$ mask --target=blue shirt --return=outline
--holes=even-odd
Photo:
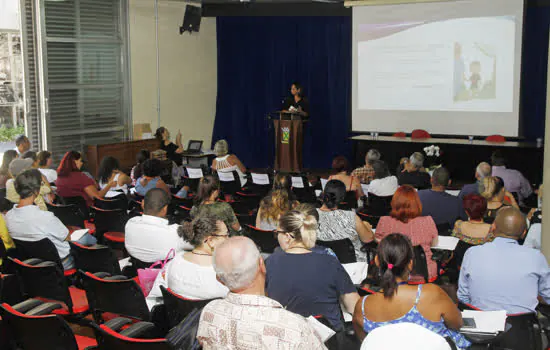
[[[546,302],[550,302],[550,271],[546,259],[540,251],[531,248],[520,246],[516,240],[501,237],[497,237],[493,242],[469,248],[464,257],[459,279],[458,297],[460,301],[471,304],[483,310],[506,310],[507,314],[515,314],[535,312],[538,302],[537,298],[540,294]]]
[[[135,189],[136,193],[137,193],[144,198],[148,191],[154,188],[156,188],[157,184],[157,183],[160,179],[160,177],[158,177],[151,179],[144,187],[141,183],[141,178],[142,180],[141,176],[136,182]]]
[[[464,217],[462,205],[462,201],[457,197],[447,193],[434,191],[430,189],[431,190],[423,190],[417,191],[422,205],[422,216],[431,216],[436,224],[437,225],[448,223],[452,229],[456,220]]]
[[[279,251],[272,254],[266,261],[267,274],[266,279],[266,290],[269,297],[279,302],[288,310],[306,317],[311,316],[323,315],[330,323],[335,330],[341,330],[343,326],[340,305],[340,296],[357,291],[349,276],[339,261],[330,255],[313,253],[305,254],[290,254],[283,251]]]

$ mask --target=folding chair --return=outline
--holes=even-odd
[[[258,197],[262,198],[268,194],[272,187],[272,178],[269,173],[252,172],[250,175],[250,180],[246,187],[249,193],[255,193]]]
[[[313,188],[310,186],[309,181],[305,175],[306,174],[292,174],[291,177],[292,190],[296,197],[299,202],[304,203],[316,203],[317,199]]]
[[[204,172],[202,168],[188,167],[184,167],[185,171],[184,184],[185,185],[189,186],[191,192],[196,193],[198,188],[199,183],[201,178],[204,177]]]
[[[97,245],[89,247],[75,242],[69,242],[71,249],[71,255],[73,256],[75,263],[75,269],[93,273],[100,272],[105,272],[114,275],[121,275],[121,270],[118,261],[114,253],[110,247]]]
[[[114,327],[110,326],[113,321],[119,321],[116,319],[101,325],[92,324],[100,350],[171,350],[173,349],[165,338],[150,338],[151,335],[155,333],[155,326],[148,322],[139,322],[119,332],[122,327],[120,323]]]
[[[254,226],[250,225],[246,225],[247,229],[245,235],[252,239],[259,248],[262,253],[267,253],[271,254],[279,245],[276,235],[275,231],[270,231],[262,230]]]
[[[195,309],[201,309],[212,300],[198,300],[188,299],[181,296],[169,289],[167,289],[163,286],[160,286],[161,291],[163,296],[164,304],[166,312],[166,318],[168,322],[169,329],[170,329],[176,326],[191,312]]]
[[[353,263],[357,261],[354,247],[349,237],[344,239],[331,241],[325,241],[317,240],[317,245],[323,246],[332,249],[338,258],[341,264]]]
[[[5,303],[0,306],[0,312],[3,322],[7,327],[18,346],[23,349],[28,350],[60,349],[67,350],[91,349],[98,344],[95,339],[74,334],[70,327],[64,319],[58,315],[45,315],[41,312],[37,314],[31,311],[32,315],[23,313]],[[61,305],[53,305],[54,308]]]
[[[35,258],[45,261],[49,261],[55,263],[63,272],[65,276],[70,276],[76,274],[76,269],[63,270],[63,265],[55,246],[48,238],[44,238],[37,241],[26,241],[14,239],[13,240],[16,246],[16,250],[11,254],[13,255],[22,261]]]

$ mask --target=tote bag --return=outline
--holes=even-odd
[[[139,282],[141,288],[145,296],[149,294],[159,273],[163,272],[167,262],[174,258],[175,254],[175,250],[171,249],[168,253],[164,261],[160,260],[151,265],[149,268],[141,269],[137,270]],[[154,268],[158,266],[161,268]]]

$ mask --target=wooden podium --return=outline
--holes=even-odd
[[[308,121],[303,119],[302,115],[298,114],[281,112],[279,115],[279,119],[274,119],[275,135],[275,169],[280,171],[291,172],[300,172],[302,168],[303,129],[303,124]]]

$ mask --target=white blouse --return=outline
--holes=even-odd
[[[126,184],[122,185],[123,186],[118,185],[118,181],[120,173],[119,173],[114,176],[112,181],[113,181],[117,182],[117,186],[113,187],[112,186],[106,194],[105,193],[105,198],[110,198],[115,197],[122,194],[123,193],[127,195],[128,193],[128,188]],[[103,189],[108,185],[100,181],[99,185],[100,189]]]
[[[377,196],[383,197],[388,196],[393,196],[398,187],[398,181],[397,177],[393,176],[389,176],[381,179],[375,179],[370,182],[369,187],[369,192]]]

